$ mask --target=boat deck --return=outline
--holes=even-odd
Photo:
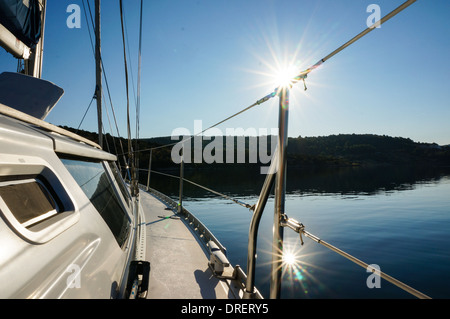
[[[147,192],[140,191],[140,204],[145,217],[146,233],[146,260],[150,262],[151,267],[147,299],[225,299],[234,298],[226,282],[214,277],[208,265],[208,256],[203,247],[184,220],[178,216],[162,202]]]

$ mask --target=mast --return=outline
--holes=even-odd
[[[42,6],[41,17],[41,38],[36,48],[35,53],[35,58],[33,72],[33,76],[39,78],[43,77],[42,76],[42,70],[43,58],[44,46],[45,24],[46,10],[47,0],[41,0],[40,5]]]
[[[39,41],[36,45],[34,49],[30,50],[30,54],[29,57],[23,56],[24,62],[24,73],[27,75],[32,76],[36,78],[41,78],[42,76],[43,48],[44,50],[44,37],[46,8],[46,4],[47,0],[39,0],[38,4],[40,8],[41,32],[41,35]]]
[[[95,49],[96,71],[96,88],[95,93],[97,104],[98,125],[98,129],[99,145],[103,148],[102,122],[102,81],[101,52],[100,23],[100,0],[95,0],[95,34],[96,42]]]

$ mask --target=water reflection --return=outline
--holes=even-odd
[[[318,168],[301,169],[297,168],[288,168],[286,187],[287,194],[301,195],[306,194],[374,195],[383,192],[399,191],[412,189],[414,185],[426,183],[435,183],[445,176],[450,175],[450,168],[404,167],[387,166],[367,168],[362,167]],[[259,195],[265,176],[260,174],[258,169],[235,166],[230,169],[186,170],[185,178],[230,196],[242,197]],[[151,186],[171,196],[178,196],[179,183],[178,179],[152,174],[151,179]],[[217,196],[188,183],[184,183],[184,196],[188,199],[194,199],[215,197]],[[169,174],[178,175],[179,171],[173,171]],[[146,176],[141,176],[145,181],[140,181],[146,184]]]
[[[289,216],[301,221],[311,233],[366,262],[379,264],[382,270],[434,298],[450,298],[448,291],[450,280],[443,280],[442,275],[450,268],[450,252],[447,247],[450,237],[448,230],[450,223],[450,204],[448,194],[450,190],[450,168],[381,167],[375,168],[350,167],[346,168],[311,169],[288,169],[286,207]],[[367,274],[364,269],[310,240],[304,238],[305,245],[300,245],[298,234],[285,230],[285,251],[289,251],[296,257],[294,262],[284,264],[282,298],[411,298],[409,294],[394,286],[384,282],[381,289],[369,289],[366,285]],[[184,187],[184,203],[219,239],[227,249],[231,263],[246,268],[248,231],[251,217],[249,210],[185,182]],[[185,171],[186,178],[215,190],[251,204],[255,203],[265,177],[256,170],[235,168],[231,170]],[[256,285],[266,298],[269,294],[272,242],[273,202],[271,198],[262,217],[259,231],[256,272]],[[179,180],[153,174],[151,178],[151,186],[178,199]],[[347,198],[361,199],[356,201]]]

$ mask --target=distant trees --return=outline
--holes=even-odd
[[[304,137],[288,138],[288,164],[295,166],[330,166],[381,165],[421,165],[450,166],[450,146],[440,146],[434,143],[417,143],[408,138],[369,134],[341,134],[335,135],[315,137]],[[177,167],[171,159],[171,147],[155,148],[152,153],[152,169]],[[123,163],[123,155],[128,149],[128,142],[125,138],[114,138],[107,133],[104,144],[105,150],[118,155],[119,160]],[[169,137],[159,137],[155,138],[140,139],[137,144],[133,140],[133,149],[147,149],[176,142]],[[261,165],[261,163],[249,163],[249,153],[256,151],[249,148],[251,137],[245,137],[245,148],[246,163],[242,164],[235,161],[235,165]],[[149,151],[136,153],[140,168],[148,169]],[[214,164],[194,163],[193,158],[189,167],[208,167],[225,165],[229,166],[224,157],[223,164]],[[80,130],[78,134],[94,141],[98,141],[97,134]],[[271,140],[268,136],[267,156],[271,153]],[[236,136],[234,142],[235,151],[234,156],[238,156],[236,148],[238,144]],[[203,149],[207,146],[210,140],[204,140],[201,145]],[[218,137],[223,139],[224,155],[225,157],[226,137]],[[68,130],[77,131],[71,128],[63,127]]]
[[[294,154],[298,156],[325,156],[334,158],[344,164],[344,162],[363,165],[386,164],[404,164],[419,165],[421,164],[450,165],[450,147],[441,147],[436,144],[414,142],[410,138],[394,137],[369,134],[340,134],[321,137],[290,138],[288,149],[290,154]]]

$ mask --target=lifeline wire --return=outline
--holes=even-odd
[[[198,187],[215,194],[224,198],[232,201],[239,205],[240,205],[253,211],[254,205],[253,206],[247,203],[240,201],[229,196],[211,189],[199,184],[184,178],[183,177],[183,181],[185,181],[193,185]],[[150,172],[173,178],[180,179],[180,177],[178,176],[173,175],[156,171],[152,170],[151,169]],[[148,172],[150,170],[145,169],[139,169],[139,170]]]
[[[382,278],[388,281],[407,292],[421,299],[431,299],[430,297],[405,284],[398,280],[382,272],[367,264],[353,256],[330,244],[322,240],[318,237],[306,231],[304,225],[293,219],[288,217],[284,213],[281,223],[282,227],[287,227],[295,231],[300,235],[300,241],[302,246],[304,244],[302,234],[316,242],[337,253],[360,266],[364,268],[368,271],[371,271]]]
[[[360,266],[366,269],[370,269],[369,265],[349,254],[326,242],[322,240],[316,236],[302,229],[301,231],[305,236],[326,247],[346,258]],[[431,299],[430,297],[405,284],[398,280],[380,271],[372,271],[378,274],[382,278],[390,282],[398,287],[415,296],[421,299]]]

